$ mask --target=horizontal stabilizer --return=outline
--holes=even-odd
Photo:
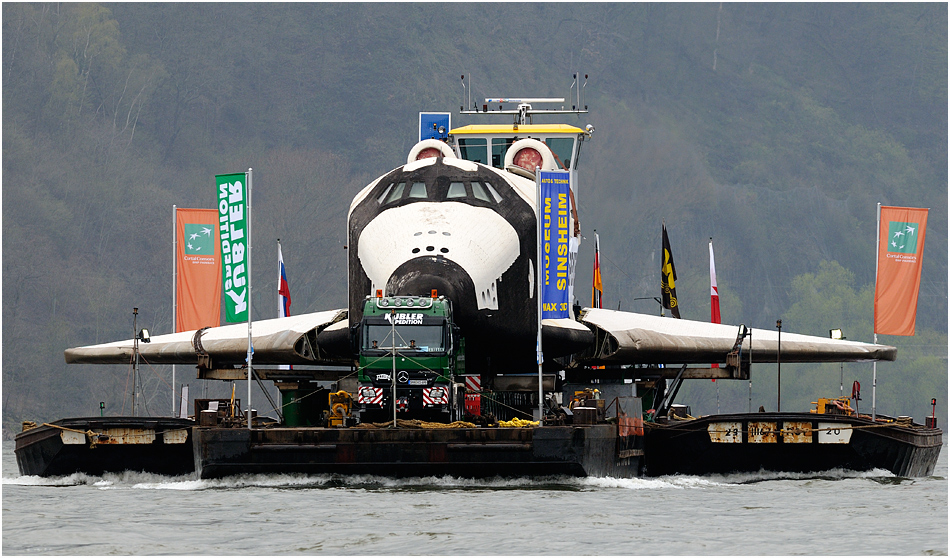
[[[347,318],[347,310],[332,310],[253,322],[251,327],[254,351],[253,364],[335,364],[337,360],[321,351],[316,336],[324,329]],[[207,354],[215,367],[242,365],[246,362],[248,337],[248,327],[246,323],[197,330],[202,334],[196,338],[196,331],[192,331],[153,336],[149,343],[139,342],[139,353],[141,361],[153,364],[198,364],[199,354]],[[65,349],[66,363],[89,364],[129,364],[133,358],[133,339],[103,344]]]
[[[582,364],[685,364],[724,363],[726,355],[732,350],[737,338],[738,326],[702,322],[586,307],[582,312],[580,321],[592,327],[597,339],[593,349],[577,357]],[[890,346],[781,332],[781,362],[857,362],[896,359],[897,348]],[[751,329],[751,340],[746,338],[742,346],[742,354],[751,356],[752,362],[776,362],[778,351],[778,331],[774,329]]]

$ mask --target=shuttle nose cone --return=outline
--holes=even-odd
[[[438,295],[443,296],[452,301],[457,321],[465,321],[464,317],[474,312],[477,308],[477,303],[474,284],[468,273],[456,263],[441,256],[425,256],[406,261],[395,270],[387,282],[386,291],[391,296],[403,295],[430,296],[433,289]]]

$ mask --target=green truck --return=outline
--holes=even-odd
[[[435,422],[449,422],[460,419],[464,408],[464,385],[456,386],[455,379],[464,373],[464,345],[458,327],[454,325],[451,301],[442,297],[396,296],[384,297],[366,297],[362,318],[355,336],[359,349],[357,408],[361,422],[393,421],[395,401],[395,416],[400,419],[417,419]]]

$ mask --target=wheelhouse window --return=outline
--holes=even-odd
[[[461,138],[458,141],[461,158],[467,160],[484,164],[487,164],[488,159],[487,152],[487,140],[483,138]]]
[[[492,166],[499,169],[503,167],[504,162],[507,151],[514,141],[512,138],[492,138]]]
[[[572,161],[574,142],[574,138],[548,138],[544,141],[554,155],[556,160],[561,168],[565,170],[570,170]]]

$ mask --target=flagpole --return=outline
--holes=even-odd
[[[393,428],[399,428],[399,424],[396,418],[396,308],[389,308],[389,314],[391,318],[389,321],[392,328],[391,335],[393,343],[392,346],[392,355],[393,367],[389,377],[389,382],[393,387]],[[339,387],[340,383],[336,385]]]
[[[247,194],[247,258],[248,298],[248,315],[247,319],[248,329],[247,370],[247,414],[248,430],[252,429],[251,396],[253,370],[252,361],[253,356],[252,333],[252,284],[251,280],[252,276],[251,266],[252,260],[252,232],[251,225],[252,203],[252,167],[246,172]]]
[[[751,372],[753,355],[752,353],[753,345],[753,341],[752,328],[749,328],[749,372],[749,411],[751,414],[752,394],[752,376]]]
[[[177,332],[177,205],[173,204],[173,290],[172,297],[173,301],[172,308],[172,333]],[[176,393],[176,365],[172,363],[171,403],[172,401],[172,416],[176,417],[176,403],[175,399]]]
[[[721,323],[721,319],[719,311],[718,296],[718,289],[715,270],[714,255],[713,246],[712,242],[713,238],[709,237],[709,244],[710,278],[710,286],[711,284],[710,295],[711,323]],[[717,414],[720,414],[720,386],[717,382]],[[719,362],[711,363],[711,368],[719,368]],[[711,380],[716,384],[716,379],[714,378]],[[741,361],[740,363],[740,371],[741,369]]]
[[[390,308],[391,336],[392,343],[391,352],[392,367],[391,372],[392,398],[393,418],[393,429],[398,428],[397,415],[397,403],[396,354],[395,325],[396,321],[395,316],[395,308]]]
[[[136,416],[136,388],[138,380],[137,378],[139,361],[139,352],[138,347],[139,341],[139,337],[137,333],[137,321],[138,307],[133,307],[133,343],[134,361],[132,375],[132,384],[133,382],[131,413],[133,417]]]
[[[877,282],[879,270],[880,250],[880,230],[881,204],[879,201],[876,208],[877,218],[877,225],[875,261],[875,290],[877,287]],[[876,421],[876,368],[877,360],[872,361],[872,421]],[[874,325],[873,342],[877,345],[877,340],[876,323]]]
[[[598,307],[602,309],[603,307],[603,275],[600,262],[599,249],[599,234],[595,233],[597,248],[598,270],[598,277],[600,285],[598,291]],[[620,306],[621,300],[618,300],[618,311],[620,310]]]
[[[713,244],[713,238],[709,237],[709,244],[710,290],[710,305],[711,315],[710,322],[720,324],[721,320],[719,301],[718,286],[715,267]],[[719,368],[719,362],[711,364],[711,368]],[[718,386],[717,384],[717,398],[718,396]]]
[[[538,420],[543,422],[543,365],[542,332],[542,279],[542,227],[541,168],[535,167],[536,185],[536,277],[535,281],[537,298],[537,324],[536,353],[538,368],[538,391],[539,397]]]

